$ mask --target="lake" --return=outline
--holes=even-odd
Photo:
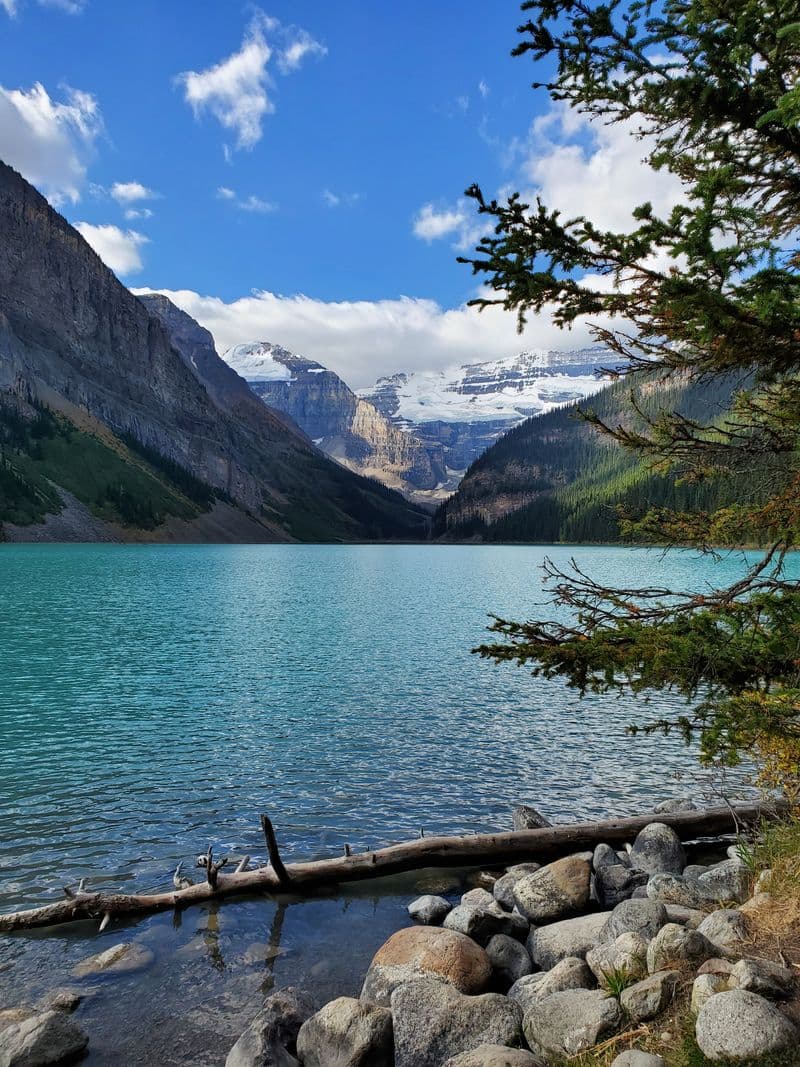
[[[573,555],[584,570],[605,581],[696,588],[742,573],[741,553],[719,560],[690,553],[613,547],[393,546],[78,546],[6,545],[0,556],[0,910],[51,902],[82,876],[90,888],[167,889],[178,860],[191,872],[195,856],[212,843],[218,852],[265,854],[257,816],[270,814],[286,861],[340,854],[346,842],[355,850],[427,834],[509,828],[512,805],[530,802],[556,821],[645,811],[662,797],[701,790],[694,761],[676,738],[626,736],[625,727],[663,713],[666,702],[577,696],[558,681],[535,679],[527,671],[480,660],[469,650],[484,639],[489,612],[520,619],[544,612],[540,567],[546,555],[565,566]],[[424,887],[459,892],[462,875],[427,872],[308,902],[249,900],[118,924],[99,936],[90,924],[0,941],[0,1002],[13,1003],[70,981],[69,970],[81,957],[133,938],[154,951],[155,963],[144,975],[97,979],[80,1015],[91,1036],[89,1063],[219,1063],[272,984],[301,983],[321,998],[355,992],[372,954],[389,933],[406,922],[405,904]]]

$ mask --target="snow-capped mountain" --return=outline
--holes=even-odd
[[[560,405],[589,397],[603,388],[604,380],[598,375],[602,368],[614,365],[615,359],[607,349],[597,346],[567,352],[529,351],[501,360],[462,365],[443,371],[421,371],[397,374],[379,379],[374,387],[358,391],[360,395],[400,428],[413,433],[428,446],[440,445],[451,479],[461,473],[503,433],[529,416],[544,413]]]

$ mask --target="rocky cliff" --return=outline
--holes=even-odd
[[[400,498],[328,461],[299,431],[265,406],[252,404],[246,391],[214,352],[209,336],[187,317],[163,308],[154,315],[114,277],[84,240],[19,174],[0,162],[0,394],[35,401],[92,430],[100,427],[191,474],[258,518],[266,539],[310,538],[409,537],[424,531],[420,515]]]
[[[224,360],[249,382],[250,389],[267,405],[287,414],[325,453],[345,466],[400,490],[410,497],[423,500],[446,479],[441,447],[436,444],[426,448],[414,435],[381,414],[374,405],[356,395],[338,375],[314,361],[292,353],[278,345],[262,342],[236,345],[224,353]]]

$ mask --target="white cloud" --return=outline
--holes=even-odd
[[[116,182],[111,186],[110,194],[118,203],[125,204],[133,203],[139,201],[157,198],[158,194],[141,183],[136,181],[129,182]]]
[[[132,274],[140,271],[143,267],[140,251],[143,245],[148,244],[148,238],[142,234],[132,230],[125,231],[113,225],[95,225],[85,222],[76,222],[75,227],[109,268],[117,274]]]
[[[216,192],[216,198],[232,204],[240,210],[252,213],[268,214],[278,210],[278,204],[255,195],[250,195],[246,197],[240,197],[235,190],[221,185]]]
[[[70,14],[79,14],[84,10],[87,0],[38,0],[39,6],[46,7],[56,8]],[[0,7],[3,8],[10,17],[15,17],[18,12],[17,4],[16,0],[0,0]]]
[[[490,88],[485,80],[482,79],[478,85],[478,89],[481,97],[485,99],[490,94]]]
[[[10,17],[15,17],[16,13],[17,13],[15,0],[0,0],[0,7],[2,7]]]
[[[438,208],[432,203],[424,204],[413,220],[413,232],[415,236],[429,243],[440,238],[449,236],[453,238],[453,247],[461,251],[471,248],[488,228],[488,224],[479,217],[468,201],[461,199],[455,206]]]
[[[127,208],[124,213],[125,220],[136,220],[138,219],[145,220],[153,217],[153,211],[148,208]]]
[[[55,101],[38,81],[30,90],[0,88],[0,158],[17,169],[57,206],[66,201],[77,202],[86,178],[86,171],[95,141],[103,129],[98,103],[91,94],[65,87],[63,101]]]
[[[221,186],[218,187],[216,195],[217,199],[226,200],[236,200],[236,195],[235,191],[227,187]]]
[[[267,68],[275,50],[266,40],[269,34],[277,49],[277,65],[280,72],[285,74],[297,69],[305,57],[312,54],[325,55],[326,49],[303,30],[293,27],[284,27],[277,21],[258,10],[249,24],[239,50],[217,64],[202,71],[188,71],[178,75],[175,82],[183,87],[185,100],[192,108],[196,118],[209,111],[223,127],[236,135],[236,149],[250,149],[261,139],[263,118],[276,110],[268,91],[272,89],[273,83]],[[230,147],[226,145],[226,158],[230,157]]]
[[[352,206],[358,202],[361,198],[361,193],[335,193],[327,188],[322,191],[322,198],[326,205],[332,208],[342,206]]]
[[[570,333],[556,329],[547,314],[532,319],[522,336],[516,334],[515,316],[493,307],[482,313],[466,306],[445,310],[432,300],[413,298],[373,301],[326,302],[302,295],[286,296],[261,291],[227,303],[218,298],[189,291],[162,291],[175,303],[212,332],[219,352],[237,343],[260,340],[271,341],[315,359],[337,372],[353,387],[371,386],[378,377],[398,371],[443,369],[470,362],[498,359],[532,348],[567,350],[592,343],[588,327],[579,323]]]

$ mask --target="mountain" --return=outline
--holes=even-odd
[[[399,495],[332,462],[282,416],[253,400],[246,385],[217,356],[209,335],[182,312],[136,298],[109,271],[77,231],[20,175],[0,162],[0,518],[5,536],[21,539],[168,538],[211,540],[287,540],[415,538],[425,535],[426,517]]]
[[[412,499],[423,501],[444,482],[447,476],[440,446],[426,447],[406,428],[397,426],[377,410],[374,405],[356,395],[338,375],[318,363],[273,344],[261,342],[235,345],[222,355],[226,363],[248,382],[252,392],[271,408],[285,413],[330,457],[354,471],[373,478],[399,490]]]
[[[634,517],[643,515],[650,507],[659,506],[694,512],[712,510],[745,498],[751,490],[746,483],[723,480],[676,484],[673,476],[653,472],[641,459],[594,429],[578,416],[578,403],[528,419],[507,433],[469,468],[456,493],[439,508],[434,520],[434,535],[447,540],[517,541],[542,543],[567,542],[607,542],[621,540],[619,508]],[[666,383],[655,379],[641,383],[641,407],[651,417],[660,411],[677,411],[704,424],[712,421],[728,410],[733,392],[741,383],[730,377],[701,383]],[[586,404],[611,426],[635,424],[630,398],[631,383],[623,379],[605,388]]]
[[[597,373],[601,367],[613,365],[613,357],[601,346],[566,352],[530,351],[502,360],[463,365],[446,371],[401,373],[379,379],[373,387],[359,391],[360,395],[400,429],[413,433],[428,449],[440,449],[447,471],[447,479],[439,494],[441,498],[453,491],[469,465],[507,431],[532,415],[543,413],[559,405],[586,398],[603,387]]]

